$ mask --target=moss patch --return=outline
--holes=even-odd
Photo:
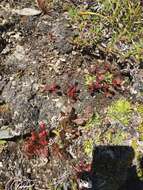
[[[87,155],[91,157],[92,155],[93,146],[94,142],[93,139],[87,139],[89,140],[85,140],[83,145],[84,151]]]
[[[89,129],[89,130],[94,127],[99,127],[101,125],[102,119],[98,112],[97,112],[92,116],[93,117],[89,119],[89,120],[84,127],[85,129]]]
[[[112,103],[112,105],[108,107],[107,114],[110,118],[121,123],[126,126],[128,125],[131,117],[132,109],[130,102],[125,99],[122,98]]]

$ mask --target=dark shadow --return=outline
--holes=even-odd
[[[125,183],[119,190],[143,190],[143,181],[140,180],[137,175],[136,168],[137,167],[133,166],[128,169],[128,174],[127,179]]]
[[[133,160],[135,155],[133,148],[128,146],[95,146],[93,152],[93,158],[90,172],[82,172],[81,176],[81,180],[82,179],[86,181],[91,181],[92,185],[92,186],[91,190],[143,190],[143,181],[142,181],[138,178],[136,168],[133,164]],[[140,163],[143,164],[143,158]]]

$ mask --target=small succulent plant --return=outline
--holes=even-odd
[[[32,158],[34,156],[40,156],[47,157],[49,153],[48,152],[48,147],[47,149],[48,142],[47,138],[48,136],[48,132],[47,132],[45,123],[41,122],[43,123],[40,123],[39,127],[39,131],[33,131],[31,132],[31,136],[27,138],[27,140],[25,141],[23,145],[23,149],[26,155],[30,158]]]

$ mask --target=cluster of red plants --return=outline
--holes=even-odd
[[[31,132],[31,136],[27,138],[25,142],[24,141],[23,149],[27,156],[30,158],[34,156],[42,156],[47,157],[49,153],[47,147],[48,143],[47,136],[48,138],[48,133],[46,129],[46,124],[43,122],[42,121],[39,125],[39,130],[37,131],[33,131]]]
[[[93,95],[97,92],[102,92],[108,97],[114,95],[114,90],[119,88],[120,86],[121,88],[122,81],[120,76],[115,76],[113,75],[111,83],[106,80],[106,74],[112,74],[112,72],[109,64],[105,64],[105,65],[101,67],[102,66],[94,66],[93,68],[89,69],[89,73],[96,77],[96,80],[92,82],[88,85],[88,89],[91,95]]]
[[[59,84],[58,86],[55,82],[50,85],[45,85],[43,89],[43,91],[48,91],[50,93],[57,93],[60,88]]]
[[[65,93],[69,98],[76,101],[78,98],[79,91],[78,86],[78,84],[76,83],[74,84],[68,85],[67,89]],[[43,91],[48,91],[50,93],[54,93],[60,95],[58,94],[62,94],[62,92],[60,92],[61,87],[54,82],[55,83],[53,83],[50,85],[45,85],[43,89]]]
[[[96,80],[92,82],[88,85],[88,90],[91,95],[93,95],[97,92],[101,92],[105,94],[106,97],[110,97],[114,95],[115,94],[115,90],[120,88],[122,84],[122,80],[120,75],[118,72],[118,76],[111,68],[111,65],[109,64],[104,64],[102,65],[94,66],[89,69],[89,74],[96,77]],[[43,91],[47,91],[50,93],[61,95],[64,94],[68,96],[71,99],[75,101],[78,100],[78,96],[80,92],[78,85],[78,83],[72,84],[68,84],[67,88],[65,92],[61,92],[61,87],[54,82],[50,85],[45,85],[43,89]],[[112,78],[110,82],[106,79],[107,74],[112,75]]]

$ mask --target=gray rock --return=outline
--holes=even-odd
[[[17,45],[13,54],[8,57],[5,63],[5,67],[9,69],[12,73],[14,73],[19,70],[23,70],[25,69],[27,65],[27,60],[28,62],[26,55],[25,50],[23,46]]]
[[[132,95],[132,91],[136,92],[134,96],[136,96],[132,98],[134,98],[138,101],[143,102],[143,70],[141,69],[139,73],[138,73],[134,76],[134,80],[133,85],[131,89],[131,93]]]
[[[3,126],[0,130],[0,139],[10,139],[14,137],[19,136],[21,133],[20,126],[17,126],[19,127],[14,129],[10,126]]]
[[[36,98],[35,94],[37,89],[34,88],[35,81],[31,77],[23,79],[23,81],[11,79],[8,83],[4,88],[1,95],[5,103],[9,105],[11,111],[10,112],[10,122],[8,122],[8,117],[7,120],[5,116],[6,115],[1,115],[0,130],[0,138],[4,139],[5,138],[11,138],[15,136],[16,135],[21,135],[21,134],[29,132],[31,128],[36,126],[38,121],[40,105]],[[9,130],[2,130],[3,125],[4,125],[7,124],[7,129]],[[18,132],[17,133],[16,125],[18,127]],[[12,130],[12,132],[8,132]],[[19,128],[18,126],[22,126],[20,127]]]
[[[58,50],[59,52],[65,54],[63,53],[68,53],[72,52],[73,47],[70,42],[70,39],[73,35],[71,28],[69,27],[66,21],[67,20],[61,19],[63,20],[58,20],[54,23],[52,28],[51,31],[53,35],[55,38],[55,46]]]

